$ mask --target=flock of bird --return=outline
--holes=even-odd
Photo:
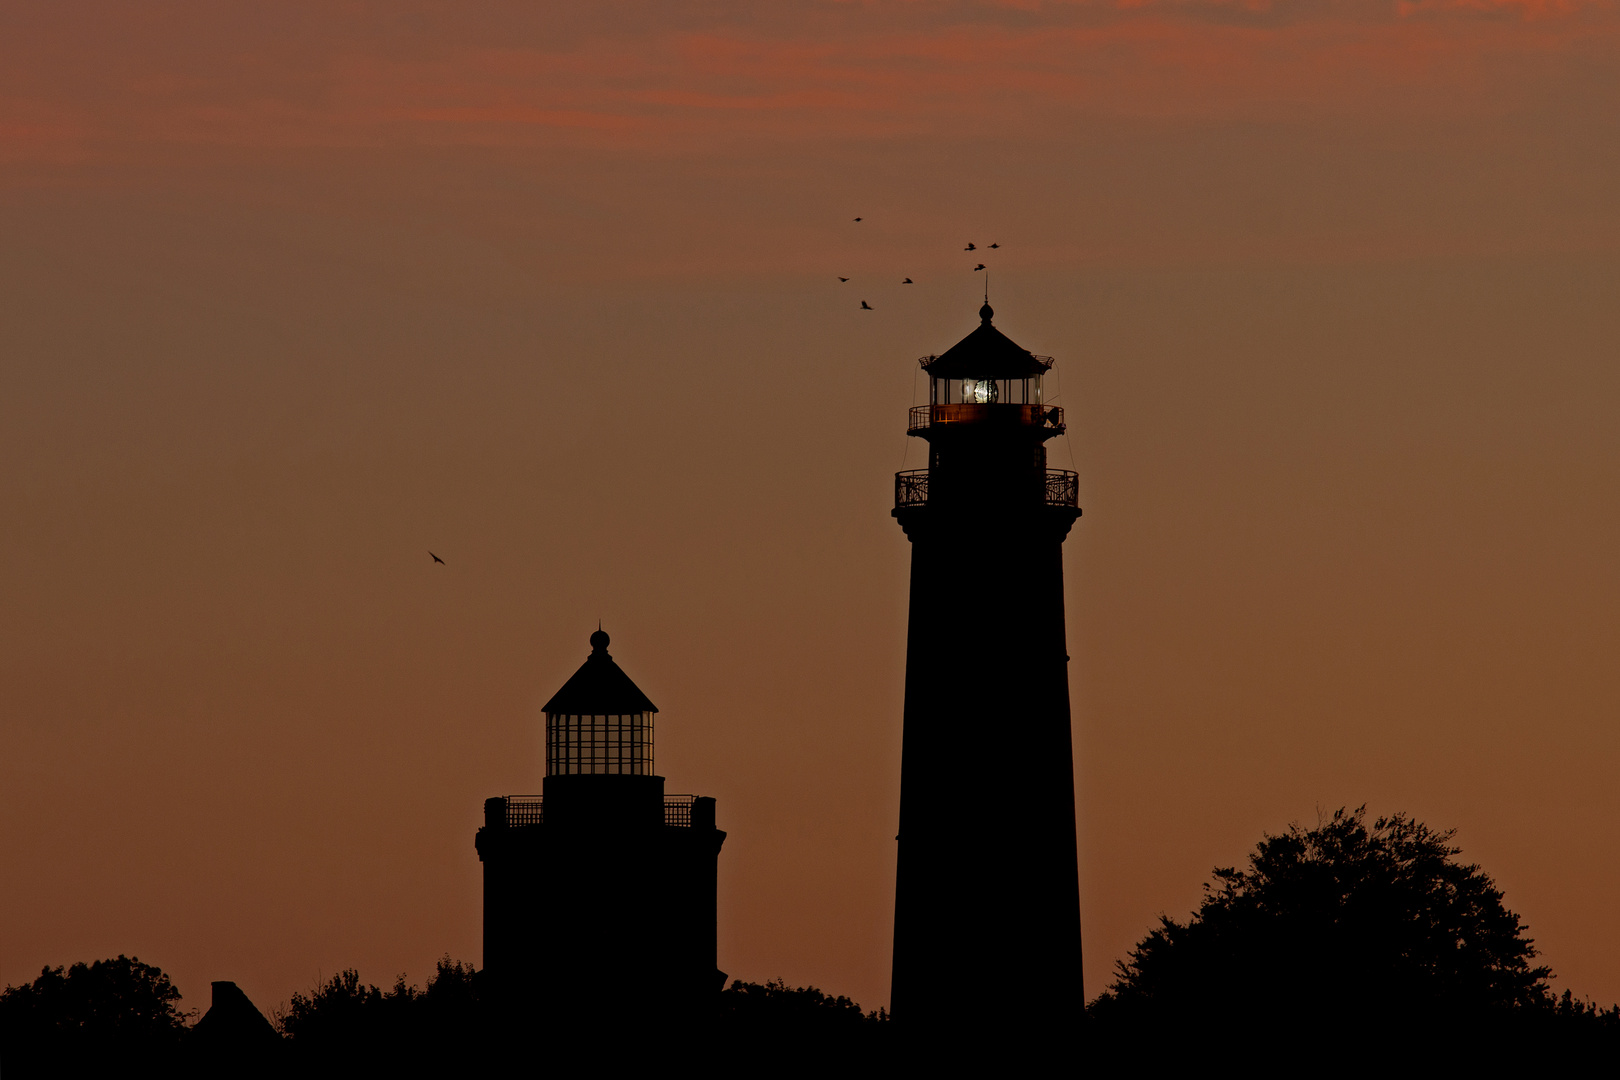
[[[969,241],[963,251],[972,252],[980,250],[974,242]],[[860,303],[860,310],[869,311],[874,310],[864,298]],[[987,264],[980,262],[972,268],[974,272],[985,270]],[[1001,245],[997,243],[990,243],[985,250],[992,250],[999,249]],[[849,282],[851,278],[839,275],[838,280],[841,284]],[[906,285],[915,284],[912,278],[907,277],[900,283]],[[862,221],[864,217],[858,216],[852,220],[857,223]]]

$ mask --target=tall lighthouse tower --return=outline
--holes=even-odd
[[[1083,1003],[1074,797],[1061,547],[1079,511],[1076,473],[1047,468],[1045,442],[1064,431],[1062,410],[1042,402],[1042,379],[1054,362],[1023,349],[992,325],[993,309],[985,302],[979,327],[945,353],[920,360],[930,379],[930,403],[911,410],[908,434],[927,441],[928,469],[897,473],[894,515],[912,545],[893,973],[891,1008],[896,1022],[917,1034],[954,1036],[1027,1025],[1053,1035],[1078,1019]]]

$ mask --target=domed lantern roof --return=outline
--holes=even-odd
[[[609,635],[599,629],[590,636],[592,652],[585,662],[542,708],[549,715],[600,715],[656,713],[658,709],[612,659],[607,650],[610,640]]]
[[[965,378],[987,380],[1022,379],[1040,375],[1053,365],[1051,358],[1037,356],[1018,345],[992,325],[993,310],[987,301],[980,310],[981,325],[941,355],[924,360],[922,366],[935,379],[958,379]]]

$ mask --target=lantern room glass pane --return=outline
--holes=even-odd
[[[930,400],[933,405],[954,404],[1040,404],[1042,400],[1041,377],[1037,376],[1010,379],[930,378]]]
[[[583,715],[563,714],[547,714],[546,722],[547,774],[652,775],[653,767],[651,718],[648,713]]]

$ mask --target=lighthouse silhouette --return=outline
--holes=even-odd
[[[920,359],[930,383],[929,403],[911,409],[908,433],[928,445],[928,468],[897,473],[893,514],[911,542],[911,564],[891,1010],[897,1028],[939,1044],[1021,1031],[1043,1039],[1071,1032],[1083,1008],[1074,789],[1065,633],[1062,544],[1079,515],[1076,473],[1046,468],[1046,442],[1065,430],[1062,409],[1043,402],[1043,378],[1054,362],[1020,347],[994,326],[987,299],[977,329],[943,354]]]
[[[593,1026],[630,1019],[675,1021],[701,1015],[726,980],[716,966],[716,860],[727,833],[716,829],[714,798],[664,794],[665,778],[654,774],[653,721],[657,708],[610,656],[608,634],[599,629],[589,637],[591,652],[581,667],[544,706],[546,767],[542,796],[503,796],[485,800],[485,823],[474,839],[484,870],[484,964],[493,996],[516,1020]]]

